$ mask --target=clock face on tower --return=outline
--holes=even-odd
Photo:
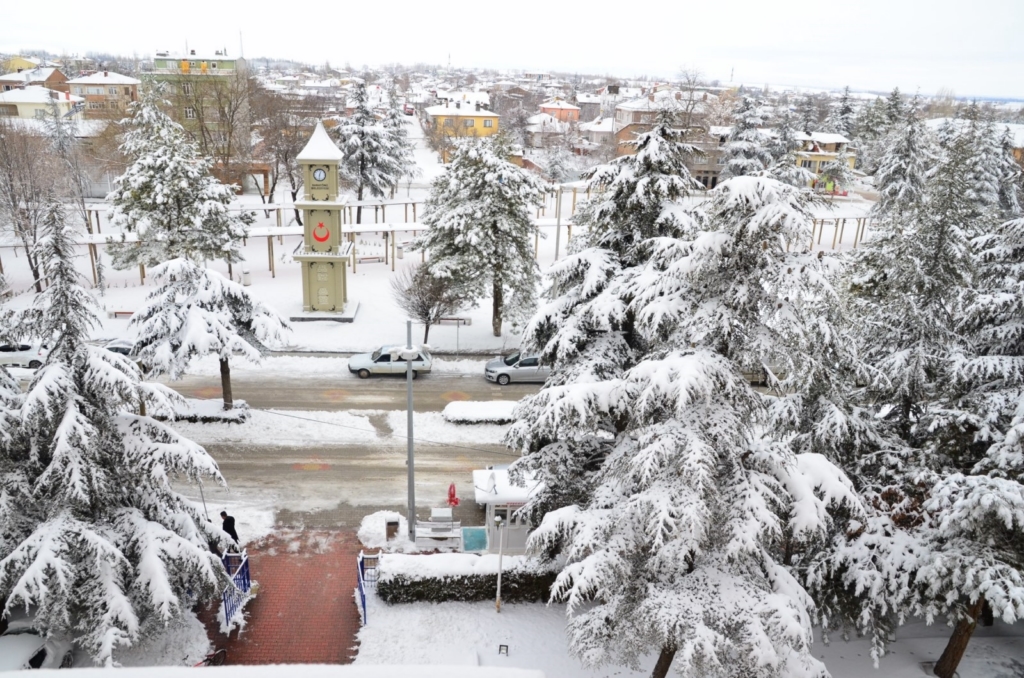
[[[313,171],[313,177],[317,182],[321,182],[325,180],[327,175],[326,171],[322,168],[318,168]]]

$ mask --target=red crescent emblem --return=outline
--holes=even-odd
[[[319,222],[317,226],[313,229],[312,233],[312,237],[318,242],[322,243],[327,241],[330,237],[330,231],[324,226],[323,222]],[[322,236],[318,235],[318,231],[322,231],[320,230],[324,231]]]

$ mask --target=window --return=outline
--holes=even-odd
[[[45,648],[41,648],[29,661],[29,666],[34,669],[38,669],[42,667],[47,655]]]
[[[475,120],[471,119],[465,119],[463,122],[464,127],[474,127],[475,124]]]
[[[131,88],[129,87],[124,87],[124,95],[129,96],[131,93]]]
[[[522,360],[519,364],[520,367],[537,367],[539,362],[539,358],[535,357],[531,358],[526,358]]]
[[[812,161],[808,160],[801,160],[800,163],[800,167],[805,168],[809,168],[813,165]]]
[[[483,125],[485,128],[489,128],[493,127],[493,120],[489,119],[485,120],[484,119]]]
[[[444,126],[447,127],[454,127],[454,119],[450,118],[446,118],[444,121]]]
[[[183,94],[187,95],[191,95],[193,92],[193,88],[191,83],[182,83],[181,88]]]
[[[97,95],[103,95],[103,87],[88,87],[88,94]]]
[[[382,353],[375,361],[375,363],[380,364],[389,364],[391,361],[391,357],[390,353],[384,354]]]
[[[74,87],[74,94],[79,95],[83,94],[83,88],[79,86],[75,86],[77,87]]]
[[[113,95],[117,95],[118,93],[118,88],[116,87],[109,87],[108,90],[108,94]]]
[[[195,108],[191,107],[185,107],[185,115],[186,119],[196,119],[196,112]]]
[[[40,119],[45,119],[47,114],[47,110],[45,109],[36,109],[35,112],[35,118]]]
[[[102,102],[89,102],[89,108],[92,109],[104,109],[105,107],[104,103]]]

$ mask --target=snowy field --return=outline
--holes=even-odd
[[[637,672],[623,667],[584,668],[569,655],[565,632],[565,611],[562,605],[524,604],[503,605],[500,615],[492,602],[386,605],[372,594],[367,597],[368,624],[359,631],[360,648],[355,665],[392,664],[470,664],[537,669],[554,678],[648,677],[657,657],[651,654]],[[812,653],[823,661],[834,678],[922,678],[921,661],[936,661],[947,641],[950,630],[946,626],[914,623],[899,630],[898,638],[876,671],[872,666],[868,641],[857,639],[847,642],[837,639],[827,646],[817,640]],[[1020,678],[1024,673],[1024,628],[998,624],[993,628],[978,628],[958,671],[961,678]],[[498,646],[509,645],[509,656],[498,655]]]

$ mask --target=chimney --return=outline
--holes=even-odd
[[[678,91],[674,92],[674,96],[677,101],[681,101],[682,97],[682,92]]]
[[[65,92],[65,98],[66,100],[70,100],[70,92]]]
[[[655,97],[654,93],[652,93],[648,95],[648,98],[650,102],[654,102],[655,101]]]
[[[702,97],[702,101],[707,101],[708,97],[708,93],[706,92],[704,92]]]
[[[104,77],[108,77],[108,71],[104,71],[103,74]]]

